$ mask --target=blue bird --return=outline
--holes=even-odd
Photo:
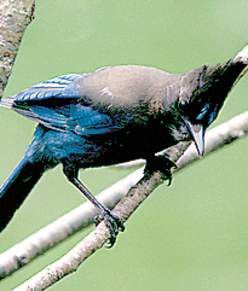
[[[118,232],[125,230],[122,221],[96,199],[86,187],[78,178],[79,169],[110,165],[140,158],[146,159],[147,163],[145,171],[160,170],[170,179],[170,169],[173,164],[168,158],[154,155],[158,152],[182,141],[193,140],[200,155],[204,154],[204,137],[206,129],[215,119],[221,108],[228,93],[234,84],[242,75],[248,64],[247,47],[234,58],[223,64],[212,66],[204,66],[182,74],[171,74],[156,68],[130,65],[106,67],[89,74],[71,74],[60,76],[33,86],[13,96],[0,100],[0,106],[9,108],[22,115],[38,123],[31,143],[28,147],[21,161],[0,188],[0,230],[4,229],[16,211],[46,170],[53,168],[59,164],[63,165],[63,171],[68,180],[86,197],[95,205],[99,211],[98,221],[104,220],[110,231],[110,246],[114,243]]]

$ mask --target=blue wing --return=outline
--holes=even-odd
[[[67,131],[71,131],[79,135],[99,135],[110,132],[118,128],[118,126],[115,126],[110,116],[82,103],[82,97],[76,87],[74,81],[84,76],[85,75],[70,74],[61,76],[55,78],[33,86],[10,98],[12,107],[16,111],[21,114],[40,123],[49,128],[57,130]]]
[[[67,75],[63,75],[43,82],[35,85],[11,97],[15,103],[20,105],[25,104],[43,101],[50,99],[75,99],[80,98],[80,94],[75,85],[74,81],[80,78],[84,77],[84,75],[74,74],[69,74]]]
[[[36,105],[29,107],[35,119],[49,128],[65,131],[71,131],[76,134],[84,136],[91,135],[99,135],[111,132],[119,128],[118,126],[114,125],[113,120],[108,115],[93,109],[89,106],[85,106],[79,103],[73,103],[69,104],[65,104],[60,106],[56,106],[48,107]]]

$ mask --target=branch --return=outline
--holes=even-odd
[[[34,0],[21,0],[17,1],[9,0],[1,0],[0,3],[0,100],[2,96],[4,88],[5,88],[13,66],[22,37],[26,28],[33,18],[34,6]]]
[[[98,214],[96,209],[90,202],[86,202],[64,215],[27,238],[9,249],[0,255],[0,278],[3,278],[11,274],[15,271],[27,264],[36,257],[44,253],[51,248],[76,232],[84,228],[93,223],[93,218]],[[110,187],[100,193],[97,197],[104,205],[111,209],[115,206],[131,187],[137,183],[142,177],[143,169],[140,169],[122,179]]]
[[[89,257],[104,245],[109,237],[109,232],[103,221],[98,226],[69,252],[60,259],[47,267],[29,280],[25,282],[14,290],[18,291],[25,290],[43,290],[54,284],[69,274],[76,271],[81,264]],[[149,177],[144,177],[134,186],[129,191],[127,195],[123,197],[115,207],[113,211],[114,214],[119,216],[125,222],[138,207],[152,192],[156,188],[163,182],[160,172],[155,172]],[[206,154],[216,150],[232,142],[245,136],[248,132],[248,111],[235,117],[229,121],[217,127],[209,132],[206,137]],[[180,145],[170,149],[171,157],[173,160],[178,161],[179,169],[182,168],[196,160],[196,153],[190,147],[182,157],[182,155],[188,144],[182,143]]]

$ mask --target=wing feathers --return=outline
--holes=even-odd
[[[10,98],[6,98],[0,101],[0,105],[5,107],[12,108],[19,113],[49,128],[61,131],[70,131],[80,135],[99,135],[110,132],[117,129],[119,126],[114,125],[111,117],[106,114],[81,103],[81,96],[75,85],[74,81],[87,75],[70,74],[61,76],[55,78],[35,85]]]
[[[35,85],[17,94],[12,97],[16,104],[25,104],[43,101],[50,99],[57,99],[62,98],[60,99],[80,98],[80,93],[74,85],[74,81],[79,78],[83,77],[85,75],[73,74],[69,74],[67,75],[63,75],[43,82]]]

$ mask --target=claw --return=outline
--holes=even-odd
[[[120,218],[111,213],[111,211],[107,210],[105,210],[99,215],[94,218],[94,220],[97,226],[101,221],[104,221],[105,224],[108,228],[110,233],[110,237],[106,245],[107,248],[110,248],[115,244],[117,236],[120,231],[123,232],[125,229],[125,227],[123,223]]]
[[[172,180],[173,180],[172,174],[170,169],[167,169],[163,170],[159,169],[162,174],[164,180],[169,182],[166,183],[168,184],[166,185],[169,186],[172,184]]]
[[[162,173],[163,179],[168,181],[168,182],[167,186],[170,186],[172,182],[172,174],[171,169],[173,168],[177,168],[177,166],[174,161],[170,160],[167,156],[163,155],[157,155],[159,156],[154,156],[151,158],[147,160],[147,164],[145,169],[145,173],[149,173],[148,174],[154,171],[158,170]]]
[[[96,227],[103,219],[104,218],[100,215],[96,215],[93,219],[93,221]]]

